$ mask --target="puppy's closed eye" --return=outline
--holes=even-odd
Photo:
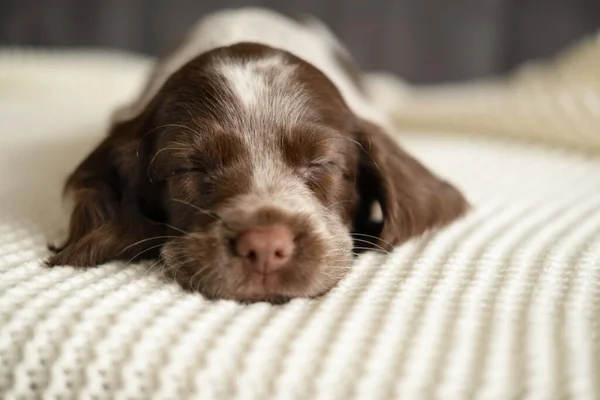
[[[305,179],[309,179],[317,176],[320,174],[334,174],[339,172],[339,166],[337,162],[333,160],[325,158],[321,158],[310,162],[306,165],[298,168],[299,172]]]

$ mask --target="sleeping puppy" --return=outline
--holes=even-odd
[[[390,247],[454,220],[465,212],[468,204],[460,193],[401,149],[385,132],[389,129],[387,119],[370,104],[364,92],[363,81],[350,56],[325,27],[315,20],[297,21],[267,10],[243,9],[217,12],[202,19],[174,52],[159,62],[142,93],[134,102],[119,110],[108,135],[69,177],[65,190],[74,200],[68,239],[47,262],[51,265],[95,266],[116,259],[161,258],[165,273],[186,289],[198,291],[207,297],[248,301],[284,301],[291,298],[320,296],[334,286],[349,272],[356,249]],[[375,204],[383,212],[380,224],[369,217]]]

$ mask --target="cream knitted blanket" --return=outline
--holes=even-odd
[[[465,192],[475,207],[469,216],[435,235],[405,244],[390,255],[368,254],[358,260],[352,274],[327,296],[318,300],[296,300],[282,307],[259,304],[244,306],[229,302],[209,302],[164,282],[157,267],[115,263],[81,272],[70,268],[45,269],[39,265],[47,241],[63,234],[67,218],[60,205],[61,180],[103,134],[110,110],[137,90],[150,60],[125,54],[81,52],[0,51],[0,353],[0,399],[422,399],[600,399],[600,38],[591,38],[551,62],[526,68],[503,80],[438,88],[410,88],[386,76],[373,76],[372,87],[375,98],[405,128],[399,138],[410,151]]]

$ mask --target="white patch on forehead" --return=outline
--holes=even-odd
[[[262,116],[267,115],[288,123],[298,121],[306,110],[307,99],[299,83],[296,79],[296,65],[289,63],[282,54],[273,54],[268,56],[245,61],[226,59],[217,65],[216,69],[227,81],[232,91],[248,111]]]
[[[293,74],[295,69],[293,65],[286,64],[282,56],[278,54],[268,57],[260,58],[245,62],[236,62],[228,61],[224,62],[217,67],[219,71],[227,80],[235,93],[245,106],[249,106],[256,105],[260,98],[272,90],[276,89],[267,80],[267,75],[271,75],[280,81],[290,79]]]

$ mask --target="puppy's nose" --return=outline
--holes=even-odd
[[[245,266],[257,272],[266,273],[273,272],[285,266],[291,257],[294,249],[294,238],[292,233],[289,228],[281,225],[272,225],[265,227],[255,228],[244,233],[238,236],[235,242],[235,249],[240,257],[242,257]]]

